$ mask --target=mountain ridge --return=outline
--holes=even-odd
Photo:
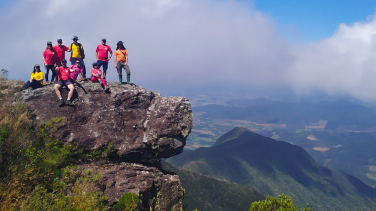
[[[329,208],[333,210],[350,210],[361,207],[365,210],[371,210],[370,207],[376,206],[376,190],[366,185],[358,179],[350,175],[334,169],[324,167],[317,164],[314,160],[303,148],[289,143],[268,138],[240,128],[235,128],[226,135],[234,139],[228,140],[224,138],[210,148],[202,148],[192,151],[186,151],[179,155],[168,159],[167,161],[173,164],[211,176],[249,186],[265,195],[270,195],[277,196],[281,194],[286,194],[292,196],[297,205],[303,207],[308,201],[314,210],[325,210]],[[243,130],[237,138],[233,138],[230,134],[235,134]]]

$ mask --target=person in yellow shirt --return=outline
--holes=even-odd
[[[20,91],[21,91],[30,87],[33,89],[41,88],[43,85],[44,75],[42,71],[40,69],[40,65],[38,64],[37,63],[34,67],[33,72],[31,74],[30,80],[25,83],[23,87],[22,87]]]
[[[85,57],[84,51],[83,47],[81,43],[78,43],[78,37],[76,36],[74,36],[72,40],[73,40],[73,43],[72,43],[67,51],[70,52],[71,52],[71,56],[70,61],[71,61],[71,65],[75,65],[77,60],[79,60],[83,69],[82,74],[85,81],[86,79],[86,68],[83,60]]]

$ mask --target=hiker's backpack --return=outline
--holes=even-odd
[[[83,59],[85,59],[85,55],[81,48],[83,46],[79,43],[77,43],[78,47],[80,51],[81,57]],[[72,47],[73,43],[71,43],[70,48],[72,51],[71,50],[70,62],[72,58],[73,51]]]

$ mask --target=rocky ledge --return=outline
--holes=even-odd
[[[32,117],[43,123],[53,118],[65,118],[54,135],[65,143],[71,142],[88,153],[94,150],[107,150],[109,159],[105,160],[80,160],[76,162],[76,171],[91,171],[102,176],[93,185],[94,189],[101,191],[109,197],[109,208],[119,200],[124,193],[131,192],[136,194],[140,197],[142,204],[141,210],[182,210],[182,203],[184,192],[178,176],[171,173],[163,173],[156,165],[150,164],[161,158],[167,158],[181,153],[186,143],[186,139],[192,128],[192,110],[188,99],[181,97],[161,97],[159,93],[147,90],[139,86],[113,83],[108,83],[108,90],[104,93],[101,84],[88,82],[76,85],[72,101],[74,106],[58,106],[59,101],[51,84],[35,90],[26,90],[19,92],[14,95],[13,103],[23,102],[29,105],[35,111]],[[68,91],[65,87],[62,91],[63,99],[67,98]],[[11,87],[8,91],[15,91]]]
[[[86,150],[97,150],[106,148],[110,142],[113,146],[117,156],[135,160],[157,158],[167,158],[181,153],[186,142],[186,139],[192,127],[192,110],[188,99],[181,97],[161,97],[159,93],[147,90],[139,86],[112,83],[108,83],[108,91],[104,92],[102,86],[98,83],[87,82],[80,85],[80,87],[76,86],[72,101],[75,106],[67,106],[59,107],[57,98],[52,84],[39,89],[33,90],[25,90],[16,94],[15,99],[29,104],[31,108],[36,110],[35,117],[39,121],[44,122],[54,117],[62,117],[67,118],[65,122],[56,133],[57,137],[66,142],[72,142],[82,147]],[[63,98],[66,99],[68,91],[67,89],[62,89]]]

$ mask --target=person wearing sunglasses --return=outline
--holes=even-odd
[[[82,76],[83,67],[82,69],[80,60],[76,60],[75,63],[75,65],[71,65],[70,68],[71,69],[70,72],[70,77],[72,80],[72,82],[75,82],[77,80],[78,74],[80,74],[80,78],[82,81],[83,77],[83,74]]]
[[[43,53],[43,59],[44,65],[46,72],[45,74],[46,84],[49,84],[48,78],[49,72],[50,70],[52,73],[51,83],[57,82],[55,68],[55,64],[57,61],[57,57],[56,52],[53,48],[52,46],[52,42],[48,41],[47,44],[47,46]]]
[[[43,85],[44,75],[42,71],[40,69],[40,65],[38,64],[36,64],[33,69],[33,72],[31,74],[30,80],[25,83],[23,87],[22,87],[20,91],[21,91],[30,87],[33,89],[41,88]]]
[[[61,63],[61,62],[64,58],[65,60],[65,51],[68,51],[69,49],[68,47],[62,44],[62,39],[58,39],[57,42],[58,44],[54,46],[53,47],[53,48],[55,51],[57,55],[57,61],[56,65],[59,66],[63,65]]]

